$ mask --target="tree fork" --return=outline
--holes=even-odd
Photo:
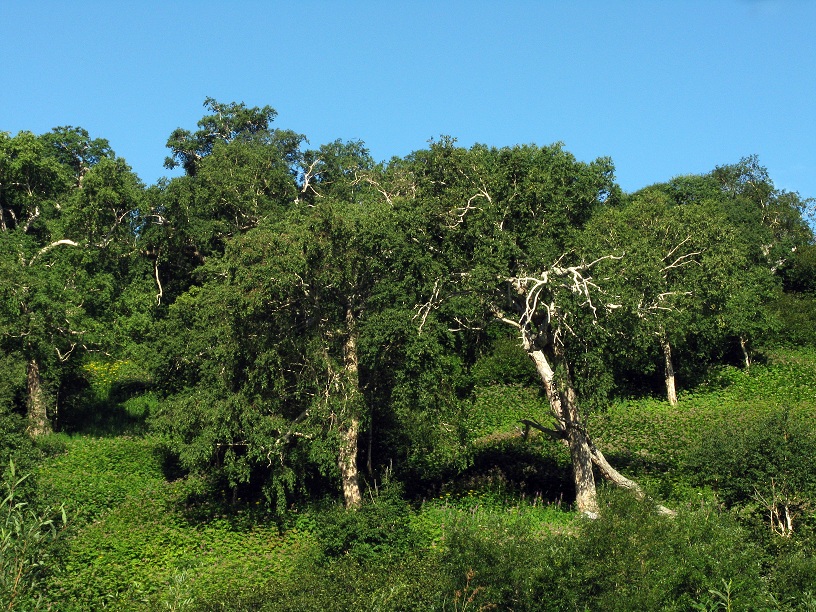
[[[616,470],[611,465],[586,432],[584,432],[592,463],[597,467],[601,475],[608,481],[619,487],[631,491],[641,501],[648,497],[639,485],[634,481],[625,477]],[[569,440],[565,432],[548,428],[536,421],[522,418],[519,422],[525,425],[524,439],[526,440],[530,429],[535,429],[569,446]],[[675,516],[676,512],[657,503],[656,510],[661,514]]]
[[[522,327],[522,339],[523,347],[534,363],[549,400],[552,413],[556,420],[556,427],[561,431],[569,446],[572,461],[574,486],[576,491],[576,505],[579,511],[587,516],[594,518],[598,516],[597,494],[592,466],[591,455],[583,428],[574,426],[580,424],[580,418],[571,385],[567,383],[567,392],[563,394],[557,389],[554,372],[544,352],[535,346],[534,338],[528,329]]]
[[[529,334],[523,331],[522,337],[525,350],[534,362],[548,397],[552,413],[556,420],[556,430],[548,429],[536,422],[527,419],[520,421],[528,428],[535,428],[552,437],[560,438],[568,445],[572,461],[573,471],[573,479],[576,490],[576,504],[578,511],[591,518],[596,518],[598,514],[597,494],[593,471],[593,464],[605,479],[617,486],[630,491],[640,500],[647,499],[646,494],[638,484],[622,475],[611,466],[601,451],[595,446],[581,422],[576,396],[567,372],[564,390],[560,392],[556,386],[555,375],[544,352],[534,346]],[[660,514],[674,516],[675,512],[659,504],[655,506]],[[559,357],[554,350],[552,358]]]

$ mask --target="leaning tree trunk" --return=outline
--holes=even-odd
[[[570,452],[573,470],[573,477],[576,493],[576,506],[579,512],[591,517],[596,517],[598,512],[597,495],[592,464],[592,455],[586,432],[581,422],[580,415],[572,386],[568,380],[564,392],[558,390],[553,369],[543,351],[535,346],[534,341],[524,329],[522,339],[525,350],[534,363],[547,395],[559,434],[566,439]]]
[[[546,392],[555,421],[556,430],[550,430],[537,423],[525,420],[525,425],[537,428],[551,436],[566,442],[569,448],[573,467],[573,478],[576,490],[576,504],[578,511],[591,518],[596,518],[598,514],[597,494],[593,471],[593,465],[597,467],[603,477],[617,486],[631,491],[639,499],[645,499],[646,495],[637,483],[625,477],[612,467],[599,449],[595,446],[582,423],[575,393],[569,374],[568,364],[563,363],[565,374],[559,389],[550,360],[554,361],[560,357],[556,352],[551,353],[549,361],[543,350],[536,347],[529,334],[523,329],[522,338],[524,349],[535,365]],[[659,513],[673,516],[675,512],[661,505],[656,506]]]
[[[43,387],[37,360],[32,358],[28,363],[27,372],[27,391],[28,395],[27,406],[27,419],[28,421],[27,430],[30,436],[35,437],[48,433],[52,431],[50,423],[48,419],[45,394]]]
[[[664,364],[665,382],[667,395],[667,399],[670,405],[675,406],[678,404],[675,380],[675,374],[673,365],[671,345],[665,335],[661,335],[661,346],[664,358]]]
[[[338,464],[341,476],[345,504],[347,508],[356,508],[360,506],[362,498],[359,481],[359,472],[357,463],[359,439],[360,417],[360,409],[363,399],[359,389],[359,382],[357,348],[357,334],[353,310],[349,307],[346,314],[347,336],[344,348],[344,399],[343,414],[340,419],[340,447],[338,455]]]

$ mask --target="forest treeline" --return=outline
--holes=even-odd
[[[564,442],[570,450],[576,506],[587,515],[597,514],[596,474],[643,495],[637,484],[618,473],[592,441],[585,414],[629,393],[660,393],[674,405],[678,391],[701,380],[712,364],[731,363],[750,369],[758,346],[774,342],[811,343],[816,283],[816,245],[805,215],[814,201],[777,189],[756,156],[626,194],[616,183],[611,159],[580,162],[560,145],[462,148],[446,136],[403,158],[376,163],[361,142],[333,142],[312,149],[303,135],[274,127],[275,110],[206,99],[206,113],[195,130],[178,129],[169,136],[166,168],[182,167],[184,174],[146,187],[106,141],[69,126],[45,134],[0,134],[0,401],[5,421],[19,423],[34,437],[56,429],[69,432],[88,420],[87,390],[99,364],[120,363],[147,373],[120,393],[150,398],[149,424],[180,471],[205,474],[212,487],[228,496],[262,495],[277,509],[309,496],[341,495],[347,507],[360,506],[364,488],[387,468],[410,489],[424,490],[465,466],[461,449],[471,441],[467,405],[493,384],[537,388],[545,408],[518,424]]]

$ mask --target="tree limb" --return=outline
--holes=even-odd
[[[77,247],[81,245],[71,240],[67,239],[63,239],[54,242],[44,247],[36,254],[32,258],[27,265],[31,266],[37,258],[60,245],[64,245]]]

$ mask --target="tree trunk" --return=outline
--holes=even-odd
[[[675,381],[675,375],[673,365],[671,347],[670,343],[666,337],[662,334],[661,339],[661,345],[664,358],[665,376],[665,380],[667,395],[667,399],[670,405],[676,406],[678,402],[677,397]]]
[[[52,431],[50,423],[48,420],[45,394],[43,388],[38,364],[36,359],[31,359],[28,364],[27,373],[27,393],[28,391],[27,411],[28,425],[27,430],[30,436],[35,437],[48,433]]]
[[[359,426],[359,419],[352,417],[340,431],[341,436],[338,463],[341,475],[344,499],[346,508],[352,509],[360,506],[361,500],[357,462]]]
[[[534,363],[548,397],[552,413],[556,420],[556,426],[568,442],[573,468],[573,477],[576,493],[576,506],[579,512],[593,518],[597,517],[598,513],[597,495],[592,465],[592,456],[586,432],[581,422],[574,391],[569,379],[563,384],[564,392],[559,391],[552,368],[544,352],[535,346],[527,330],[522,330],[522,339],[525,350]]]
[[[744,336],[740,336],[739,340],[741,349],[743,354],[745,366],[746,371],[750,370],[751,363],[750,354],[748,348],[748,341]]]
[[[347,336],[344,348],[344,399],[343,414],[340,419],[340,447],[338,457],[338,464],[342,481],[343,493],[346,507],[350,509],[359,507],[362,499],[359,482],[359,472],[357,463],[359,439],[360,415],[360,407],[362,403],[362,395],[359,389],[359,382],[357,348],[357,334],[353,310],[349,307],[346,314]]]
[[[635,494],[637,499],[642,500],[646,498],[645,493],[637,483],[627,478],[615,470],[608,462],[599,449],[598,450],[590,440],[589,444],[592,455],[592,459],[593,463],[607,480],[620,487],[628,490]],[[666,515],[675,516],[677,512],[658,504],[656,506],[658,513]]]
[[[568,444],[573,468],[573,478],[576,491],[576,506],[578,511],[591,518],[597,518],[599,512],[593,466],[597,467],[604,478],[616,485],[633,492],[638,499],[645,499],[646,495],[637,483],[623,476],[609,464],[604,455],[595,446],[582,424],[576,396],[569,373],[568,364],[564,363],[565,375],[559,391],[554,372],[544,351],[536,347],[528,332],[522,329],[523,347],[535,364],[537,371],[545,389],[556,424],[557,431],[553,431],[534,425],[549,435],[559,435]],[[674,516],[675,512],[661,505],[657,505],[657,510],[662,514]],[[550,358],[554,361],[560,358],[557,351],[553,351]]]

